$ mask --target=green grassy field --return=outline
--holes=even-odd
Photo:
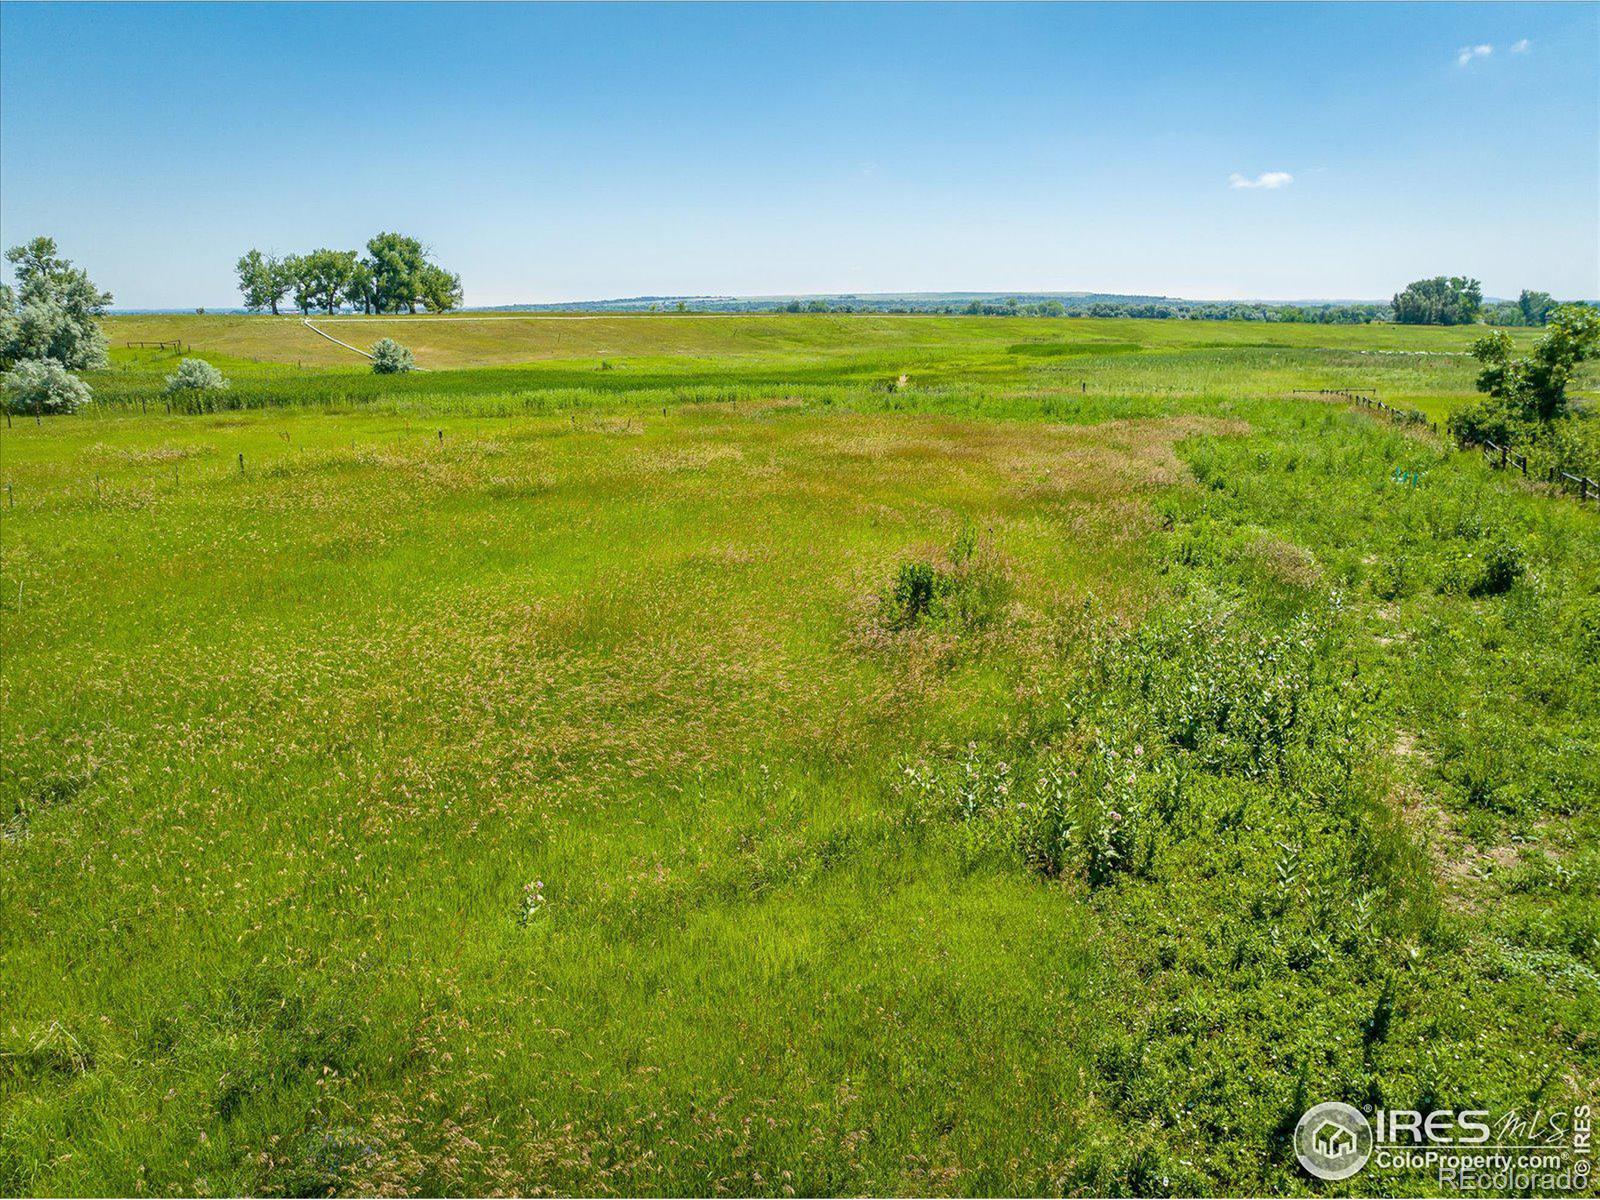
[[[1350,386],[1437,417],[1473,394],[1466,331],[1209,323],[845,317],[359,320],[323,326],[358,345],[392,333],[431,371],[381,380],[293,319],[125,317],[107,322],[115,353],[90,411],[4,429],[0,507],[0,1193],[1429,1193],[1436,1179],[1367,1173],[1330,1187],[1300,1173],[1287,1134],[1309,1102],[1528,1110],[1592,1102],[1600,1075],[1600,715],[1600,513],[1495,473],[1422,430],[1395,428],[1317,393]],[[122,343],[178,336],[234,379],[229,411],[167,413],[159,384],[176,360]]]
[[[343,342],[364,347],[387,335],[415,349],[419,365],[441,369],[604,358],[710,358],[724,367],[778,354],[813,363],[878,354],[913,363],[926,354],[945,364],[967,352],[992,357],[1017,344],[1030,345],[1035,357],[1063,344],[1076,354],[1096,345],[1164,351],[1253,349],[1464,352],[1476,334],[1471,329],[1400,326],[1323,326],[1242,322],[1106,319],[919,317],[852,315],[621,315],[458,313],[435,316],[310,316],[311,323]],[[184,315],[115,315],[106,321],[107,336],[119,351],[132,341],[181,340],[198,352],[227,359],[323,366],[360,365],[357,357],[305,327],[300,316]],[[1515,330],[1520,341],[1537,331]]]

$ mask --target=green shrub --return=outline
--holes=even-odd
[[[1118,644],[1108,647],[1102,659],[1105,690],[1129,699],[1164,738],[1207,770],[1256,778],[1284,771],[1291,750],[1305,743],[1313,724],[1315,701],[1330,687],[1325,659],[1330,632],[1307,617],[1280,631],[1236,617],[1192,607],[1154,618]]]
[[[1507,399],[1491,396],[1454,412],[1447,423],[1451,435],[1465,447],[1489,442],[1508,447],[1527,458],[1529,477],[1547,480],[1553,471],[1600,477],[1600,418],[1592,410],[1579,409],[1552,420],[1530,419]]]
[[[924,625],[944,627],[962,631],[980,630],[994,623],[1003,612],[1010,593],[1008,580],[996,557],[982,548],[975,530],[964,528],[956,537],[943,564],[923,559],[904,563],[897,569],[894,579],[880,599],[881,620],[890,629],[902,631]]]
[[[903,787],[917,824],[951,825],[967,857],[998,851],[1047,876],[1070,874],[1098,889],[1125,875],[1146,876],[1164,851],[1183,855],[1188,844],[1233,826],[1254,828],[1260,836],[1281,825],[1278,841],[1302,837],[1308,812],[1282,804],[1287,794],[1341,822],[1354,819],[1358,810],[1341,809],[1358,765],[1370,753],[1362,744],[1371,700],[1353,679],[1329,617],[1305,617],[1276,630],[1274,618],[1215,611],[1204,601],[1189,601],[1133,630],[1093,629],[1086,633],[1088,663],[1058,719],[1038,723],[1045,734],[1002,749],[971,746],[957,759],[923,759],[906,770]],[[1325,908],[1336,905],[1326,867],[1301,866],[1297,853],[1292,878],[1279,879],[1278,912],[1292,893]],[[1260,780],[1262,802],[1278,808],[1271,825],[1243,817],[1252,780]],[[1354,856],[1361,846],[1353,841],[1339,852]]]
[[[1581,658],[1592,665],[1600,662],[1600,597],[1589,597],[1577,604],[1570,626]]]
[[[1412,591],[1412,582],[1405,558],[1397,553],[1389,555],[1376,565],[1371,576],[1372,592],[1380,599],[1390,601],[1402,598]]]
[[[1438,553],[1435,590],[1444,595],[1463,595],[1480,598],[1502,595],[1510,589],[1524,573],[1525,567],[1522,554],[1516,546],[1506,541],[1486,538],[1459,538],[1445,543]]]
[[[1516,546],[1506,542],[1497,542],[1482,555],[1477,577],[1469,589],[1469,594],[1475,597],[1494,596],[1503,594],[1511,588],[1523,574],[1525,569],[1522,556]]]
[[[888,609],[891,615],[890,624],[897,628],[905,628],[916,624],[932,614],[937,596],[943,588],[943,580],[937,569],[929,562],[911,562],[900,565],[888,598]]]
[[[1135,869],[1149,861],[1150,839],[1148,789],[1158,778],[1145,770],[1144,747],[1137,743],[1130,752],[1097,739],[1085,753],[1068,758],[1054,754],[1046,756],[1036,769],[1026,802],[1018,807],[1017,848],[1030,867],[1051,876],[1073,867],[1079,868],[1090,885],[1097,888],[1111,882],[1117,873]]]

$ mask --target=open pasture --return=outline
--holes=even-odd
[[[1169,351],[1266,347],[1402,351],[1464,352],[1474,335],[1471,330],[1404,326],[1330,326],[1218,321],[787,314],[737,315],[468,312],[418,316],[224,315],[125,314],[108,317],[105,328],[114,348],[129,342],[180,339],[199,353],[236,359],[324,366],[359,364],[352,354],[303,326],[306,319],[340,340],[364,347],[386,335],[413,347],[422,366],[441,368],[514,365],[545,360],[619,358],[716,358],[724,367],[778,355],[849,357],[876,351],[914,356],[931,351],[945,357],[961,350],[1020,353],[1031,356],[1091,353],[1096,345]]]
[[[298,317],[116,316],[106,322],[112,349],[112,369],[91,375],[103,411],[160,406],[162,381],[181,354],[127,347],[128,342],[174,340],[227,371],[233,383],[229,407],[382,408],[424,414],[445,411],[508,415],[542,411],[670,406],[689,402],[788,399],[815,404],[932,409],[976,415],[1041,415],[1055,419],[1099,419],[1117,407],[1148,412],[1152,403],[1205,403],[1333,389],[1359,389],[1439,417],[1474,396],[1470,330],[1382,326],[1308,326],[1237,322],[850,316],[628,316],[465,314],[448,316],[311,318],[341,340],[363,347],[387,335],[412,348],[426,371],[402,378],[374,379],[362,358],[305,328]]]
[[[580,321],[359,319],[326,325],[346,341],[398,337],[430,372],[379,380],[292,319],[116,317],[111,342],[178,336],[232,375],[239,410],[169,415],[157,397],[168,358],[117,348],[92,412],[4,429],[0,635],[0,1192],[1185,1193],[1305,1190],[1284,1131],[1317,1098],[1406,1106],[1557,1107],[1593,1097],[1600,1074],[1599,769],[1600,515],[1511,482],[1436,441],[1314,397],[1318,388],[1355,387],[1443,412],[1473,389],[1461,331],[1150,322],[671,316]]]

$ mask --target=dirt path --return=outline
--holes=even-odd
[[[371,354],[336,338],[315,326],[309,318],[302,318],[303,325],[320,336],[340,346],[350,350],[370,360],[372,356]]]
[[[309,318],[302,318],[302,323],[313,332],[335,344],[361,355],[369,360],[373,358],[371,353],[336,338],[314,325]],[[428,369],[419,365],[413,365],[412,370],[422,372]]]

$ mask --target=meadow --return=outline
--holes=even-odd
[[[0,1193],[1372,1194],[1439,1191],[1429,1176],[1364,1173],[1330,1186],[1300,1172],[1288,1135],[1311,1102],[1530,1110],[1593,1103],[1600,1074],[1600,714],[1600,513],[1323,393],[1349,387],[1438,419],[1473,396],[1470,330],[909,316],[477,318],[312,320],[355,345],[395,336],[426,371],[383,378],[291,317],[113,317],[95,405],[74,417],[12,418],[0,447]],[[221,367],[234,385],[210,411],[169,411],[160,383],[177,358],[124,343],[168,338]]]

